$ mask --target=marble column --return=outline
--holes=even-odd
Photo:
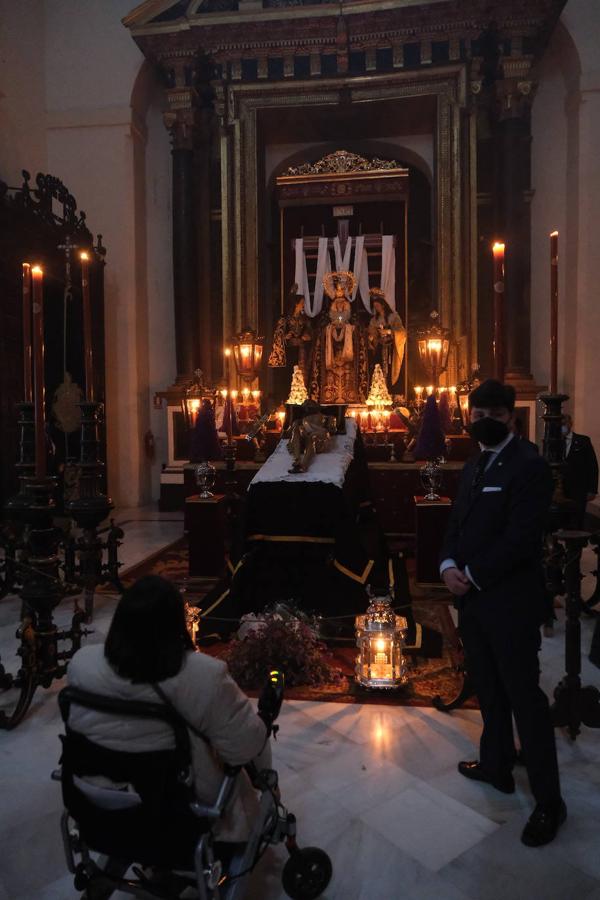
[[[177,381],[189,380],[199,364],[199,321],[197,305],[196,240],[194,173],[194,139],[195,113],[192,107],[165,114],[165,122],[172,138],[172,169],[173,275]]]
[[[497,84],[498,115],[495,125],[495,150],[496,156],[494,193],[494,217],[498,238],[506,243],[506,265],[504,315],[505,376],[510,382],[531,382],[530,342],[531,338],[530,292],[531,218],[530,210],[531,188],[531,108],[532,82],[506,79]]]

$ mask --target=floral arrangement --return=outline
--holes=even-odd
[[[257,615],[251,614],[243,616],[237,636],[230,643],[225,656],[232,676],[242,688],[260,688],[269,670],[275,668],[284,672],[287,686],[314,685],[341,681],[341,671],[329,663],[330,654],[325,644],[319,640],[317,621],[293,606],[277,603],[273,608]]]

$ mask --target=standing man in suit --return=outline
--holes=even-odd
[[[449,591],[455,595],[459,612],[459,628],[464,646],[467,669],[473,679],[483,718],[479,760],[459,762],[458,771],[467,778],[484,782],[505,793],[515,792],[512,770],[516,756],[511,719],[515,717],[528,776],[536,806],[522,833],[522,842],[529,846],[540,846],[553,840],[567,813],[561,796],[553,726],[547,698],[539,686],[540,625],[544,617],[545,588],[542,567],[542,541],[544,522],[550,506],[553,490],[552,474],[546,462],[515,436],[511,428],[516,394],[512,387],[490,379],[478,386],[469,396],[470,434],[479,443],[480,452],[465,464],[443,546],[440,573]]]
[[[565,495],[576,504],[570,522],[572,528],[583,529],[587,502],[595,497],[598,491],[598,464],[595,452],[590,437],[572,432],[572,419],[570,415],[564,415],[562,428],[565,439],[565,468],[564,487]]]

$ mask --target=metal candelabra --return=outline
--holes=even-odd
[[[80,404],[82,409],[79,496],[65,506],[83,533],[78,538],[70,537],[64,544],[64,578],[60,577],[63,531],[54,525],[56,479],[34,476],[34,437],[33,406],[29,403],[19,404],[19,457],[16,466],[19,477],[19,491],[6,505],[7,521],[1,536],[4,553],[2,594],[18,594],[21,600],[20,623],[16,632],[20,665],[15,675],[0,664],[0,691],[3,695],[0,713],[0,728],[11,729],[20,723],[26,714],[38,685],[47,689],[54,679],[64,676],[70,658],[80,647],[82,638],[88,633],[82,625],[92,617],[94,591],[98,584],[112,582],[120,590],[118,550],[123,533],[112,521],[105,542],[98,535],[98,527],[113,508],[110,500],[101,490],[103,464],[98,457],[98,424],[100,404],[86,401]],[[85,608],[81,608],[76,596],[70,628],[58,629],[52,614],[73,584],[83,589]],[[107,550],[107,562],[103,562],[103,551]],[[66,649],[60,647],[65,640]]]
[[[121,592],[122,586],[119,577],[118,547],[124,532],[111,521],[106,542],[102,540],[98,532],[99,525],[106,519],[113,507],[112,500],[100,490],[105,466],[99,458],[99,443],[98,432],[103,404],[91,401],[84,401],[79,404],[82,414],[79,471],[79,485],[78,496],[66,504],[66,510],[81,530],[80,537],[69,537],[65,546],[65,577],[68,582],[82,588],[86,621],[92,621],[95,590],[100,584],[111,583]],[[103,563],[103,553],[106,548],[108,555],[107,563]]]
[[[19,555],[14,561],[15,581],[21,586],[18,590],[22,603],[20,623],[16,633],[19,644],[16,653],[22,659],[16,676],[8,672],[0,664],[0,689],[9,696],[0,713],[0,728],[11,729],[20,723],[28,710],[37,686],[49,687],[53,680],[64,676],[67,662],[80,646],[82,637],[87,633],[82,627],[84,613],[76,600],[70,628],[58,630],[52,614],[64,596],[65,588],[59,576],[59,547],[63,532],[53,524],[56,484],[55,479],[49,477],[21,476],[21,491],[9,506],[9,513],[17,516],[24,530]],[[65,650],[59,650],[60,641],[70,641],[70,646]]]
[[[580,562],[581,552],[589,540],[589,533],[581,531],[564,531],[557,532],[556,537],[565,547],[566,620],[565,625],[565,662],[566,674],[554,691],[553,718],[555,725],[566,727],[571,738],[575,740],[580,731],[581,724],[595,728],[600,728],[600,691],[592,686],[582,687],[580,675],[581,671],[581,636],[580,615],[582,610]]]

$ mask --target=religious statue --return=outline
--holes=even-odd
[[[374,287],[370,292],[373,315],[369,324],[369,347],[374,356],[374,362],[381,365],[387,385],[391,390],[399,379],[405,352],[406,340],[406,329],[399,314],[393,310],[387,302],[383,290]]]
[[[331,438],[336,432],[336,422],[335,417],[322,414],[316,404],[310,402],[304,405],[307,413],[302,419],[298,419],[292,423],[288,449],[293,458],[292,466],[289,471],[293,474],[307,471],[315,454],[324,452],[329,449]]]
[[[353,272],[339,272],[326,273],[323,282],[325,291],[331,299],[330,307],[322,317],[314,349],[310,393],[312,399],[324,404],[364,403],[368,389],[368,354],[365,330],[353,313],[350,301],[355,282]]]
[[[298,364],[305,380],[309,376],[310,350],[312,342],[312,324],[304,309],[304,296],[297,294],[297,284],[292,287],[289,314],[278,319],[274,333],[272,350],[268,362],[269,367],[278,368]]]

